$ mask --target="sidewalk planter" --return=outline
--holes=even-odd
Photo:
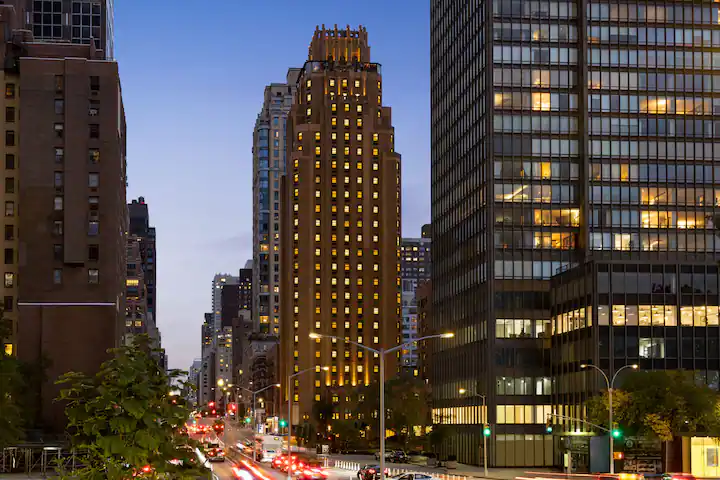
[[[456,455],[449,455],[445,466],[446,466],[447,469],[456,469],[458,464]]]

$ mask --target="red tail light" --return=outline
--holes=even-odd
[[[152,467],[148,465],[147,465],[142,468],[143,473],[144,472],[146,472],[146,473],[151,471],[152,469]]]
[[[371,469],[367,472],[370,474],[374,474],[376,473],[374,469]]]

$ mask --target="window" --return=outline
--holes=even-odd
[[[5,216],[8,217],[13,217],[15,212],[14,209],[14,202],[12,201],[6,201],[5,204]]]
[[[91,148],[93,149],[89,149],[88,153],[89,161],[92,164],[98,164],[100,160],[100,153],[99,149]]]
[[[14,273],[8,272],[6,272],[4,276],[4,282],[5,288],[12,288],[14,284]]]
[[[99,282],[99,270],[97,269],[88,269],[88,283],[93,284],[98,284]]]
[[[99,102],[95,100],[91,100],[90,103],[88,111],[88,115],[92,117],[94,117],[99,115],[99,110],[100,106]]]
[[[64,77],[61,75],[55,75],[55,89],[56,93],[62,93],[64,90]]]
[[[89,127],[89,135],[91,139],[98,139],[100,130],[99,129],[99,124],[90,124]]]
[[[54,199],[54,210],[57,211],[62,211],[63,209],[63,197],[61,196],[56,196]]]
[[[54,244],[53,249],[53,259],[56,261],[62,261],[64,260],[63,251],[63,245],[61,244]]]
[[[55,163],[63,163],[64,159],[64,149],[62,148],[55,148]]]
[[[53,283],[57,285],[62,283],[62,269],[54,269],[53,272]]]
[[[89,221],[88,228],[88,235],[91,236],[97,236],[99,233],[99,221]]]
[[[6,117],[5,121],[8,123],[14,123],[15,121],[15,108],[13,107],[6,107]]]
[[[57,138],[63,138],[64,134],[64,125],[61,123],[56,123],[55,125],[54,123],[54,128],[55,134]]]
[[[6,146],[15,146],[16,139],[15,136],[15,132],[11,130],[7,130],[9,131],[6,131],[6,141],[5,139]]]
[[[15,169],[15,155],[13,154],[6,154],[5,164],[5,168],[9,170]]]
[[[97,188],[99,185],[99,174],[97,173],[90,173],[88,177],[88,186],[91,188]]]
[[[5,97],[9,99],[14,99],[15,97],[15,84],[13,83],[8,83],[7,82],[6,87]]]
[[[5,192],[6,194],[10,194],[14,193],[15,189],[15,182],[14,177],[6,177],[5,180]]]
[[[6,248],[4,252],[4,257],[5,263],[6,265],[10,265],[14,263],[14,250],[11,248]]]
[[[54,106],[55,114],[59,115],[63,115],[64,113],[64,100],[62,99],[55,99],[54,104]]]
[[[639,354],[640,358],[665,358],[665,338],[639,338]]]
[[[97,210],[99,205],[99,197],[95,196],[91,196],[88,200],[90,210]]]
[[[63,235],[63,221],[59,220],[57,220],[53,222],[53,235]]]
[[[90,76],[90,87],[91,91],[95,92],[99,91],[100,87],[100,85],[99,76]]]
[[[5,240],[13,240],[14,238],[14,226],[12,225],[5,225],[4,228],[5,234],[4,236]]]
[[[11,296],[5,296],[4,299],[4,311],[7,312],[12,312],[14,307],[14,298]]]

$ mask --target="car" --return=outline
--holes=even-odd
[[[324,463],[316,460],[311,460],[306,463],[302,468],[299,468],[293,472],[293,476],[299,480],[324,480],[328,475],[324,468]]]
[[[287,456],[288,455],[276,455],[274,459],[272,460],[271,464],[271,468],[275,469],[279,469],[281,465],[284,461]]]
[[[391,454],[388,460],[393,463],[408,463],[409,459],[409,458],[405,452],[401,450],[394,450]]]
[[[430,475],[426,473],[420,472],[405,472],[390,477],[394,480],[438,480],[437,478]]]
[[[385,453],[385,458],[386,460],[390,458],[392,456],[393,452],[394,451],[388,450],[386,450]],[[380,460],[380,453],[379,451],[374,453],[374,456],[376,460]]]
[[[368,464],[361,467],[357,474],[358,480],[375,480],[381,478],[380,471],[380,466],[376,464]],[[385,468],[385,475],[387,476],[389,472],[387,468]]]
[[[663,473],[662,476],[662,480],[696,480],[696,478],[693,474],[687,473]]]
[[[211,462],[217,461],[222,462],[225,460],[225,454],[223,450],[218,443],[210,442],[206,444],[205,450],[207,459]]]

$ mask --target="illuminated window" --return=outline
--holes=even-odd
[[[315,401],[318,402],[320,401],[320,397],[321,398],[319,394],[316,394],[315,397]]]
[[[355,80],[354,82],[354,86],[357,88],[361,87],[360,86],[360,80]]]
[[[311,116],[312,110],[311,108],[307,108],[306,113],[307,116]]]
[[[378,228],[379,224],[380,223],[376,220],[374,221],[373,222],[373,226],[374,228]]]
[[[315,154],[316,156],[320,156],[321,152],[321,148],[320,146],[316,146],[315,149]]]
[[[332,155],[336,155],[337,153],[337,148],[333,146],[332,148],[331,146],[331,153]]]
[[[298,140],[301,141],[302,141],[303,137],[303,133],[302,132],[298,132],[297,137]]]
[[[358,118],[357,117],[356,122],[357,127],[362,127],[362,118]]]
[[[377,192],[373,192],[373,199],[378,199],[379,197],[379,193]]]
[[[362,148],[360,147],[358,147],[356,151],[357,156],[358,155],[362,155]]]
[[[347,102],[344,106],[344,110],[345,112],[349,112],[350,110],[350,106]]]
[[[342,79],[342,87],[347,87],[347,79]]]
[[[356,195],[358,199],[362,199],[363,197],[363,193],[362,191],[358,191]]]
[[[318,263],[316,263],[315,266],[316,271],[319,271],[320,269],[320,264]]]
[[[315,168],[318,169],[320,168],[320,161],[318,161],[316,160],[315,164]]]
[[[321,385],[320,380],[315,380],[315,387],[320,387]]]
[[[357,182],[358,184],[362,184],[363,182],[363,178],[361,177],[357,177]]]
[[[344,121],[344,125],[345,127],[349,127],[349,119],[345,118]]]
[[[332,103],[331,106],[331,112],[335,113],[337,109],[337,105],[336,103]]]
[[[308,103],[311,102],[312,96],[309,92],[306,96],[306,100]]]
[[[333,140],[337,140],[337,134],[336,132],[332,132],[331,135],[331,139]]]
[[[320,198],[321,194],[320,196],[320,191],[318,190],[315,191],[315,196],[316,198]]]
[[[332,358],[337,358],[337,352],[336,350],[332,350],[331,354]]]
[[[362,105],[357,105],[357,112],[360,113],[362,112]]]
[[[315,241],[318,242],[320,241],[320,234],[316,234],[315,237]]]
[[[363,372],[363,367],[362,365],[358,365],[357,367],[357,371],[361,373]]]
[[[344,153],[345,155],[349,155],[350,154],[350,150],[348,146],[344,147]],[[348,165],[349,167],[349,164]]]
[[[344,194],[344,198],[348,198],[350,197],[350,193],[349,191],[345,191]]]
[[[349,132],[345,132],[344,135],[344,140],[348,142],[350,141],[350,134]]]
[[[373,328],[375,329],[379,329],[379,324],[378,322],[374,322],[373,324]]]
[[[373,162],[373,170],[376,171],[378,170],[379,166],[377,162]]]
[[[331,117],[331,125],[333,126],[337,126],[337,117]]]
[[[337,285],[337,280],[336,278],[332,278],[331,280],[331,284],[333,285]]]
[[[329,78],[329,86],[334,87],[335,85],[335,79],[331,78],[330,80]]]
[[[320,278],[318,277],[316,277],[315,282],[316,285],[320,285]]]

